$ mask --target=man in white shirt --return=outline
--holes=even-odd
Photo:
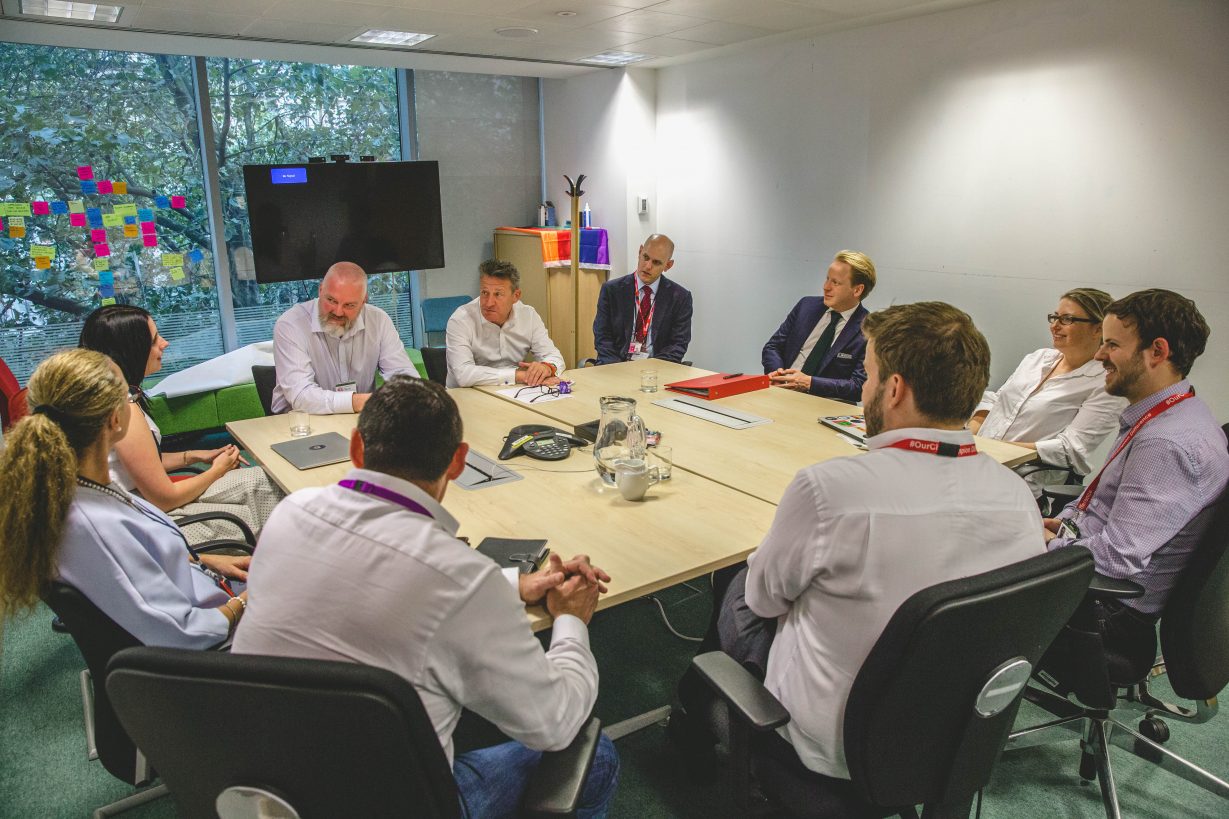
[[[534,308],[520,301],[519,274],[513,264],[489,258],[480,265],[480,292],[478,297],[454,311],[446,329],[448,387],[464,387],[493,384],[539,386],[554,386],[564,368],[563,357],[549,336],[542,320]]]
[[[987,342],[966,314],[940,301],[895,306],[867,316],[862,328],[869,340],[865,360],[867,379],[862,389],[868,436],[866,454],[832,459],[801,470],[786,490],[768,534],[748,560],[748,567],[731,581],[718,620],[721,648],[765,677],[765,685],[788,708],[792,719],[781,732],[806,767],[831,778],[849,779],[843,745],[844,710],[852,682],[890,617],[908,596],[936,583],[984,572],[1043,553],[1044,541],[1036,506],[1026,484],[1010,470],[977,451],[972,434],[962,428],[988,383],[990,354]]]
[[[456,405],[439,384],[396,376],[375,392],[361,414],[350,444],[354,468],[339,484],[294,492],[279,505],[263,529],[251,572],[245,628],[234,640],[235,652],[356,662],[390,669],[414,684],[453,768],[465,816],[513,815],[542,751],[566,748],[587,720],[597,698],[598,670],[589,648],[587,626],[608,576],[580,556],[565,564],[557,558],[532,576],[507,571],[454,536],[459,524],[440,503],[450,482],[463,472],[467,450]],[[603,816],[617,781],[618,760],[612,744],[604,736],[582,798],[581,816]],[[515,741],[454,756],[452,737],[463,707],[483,716]],[[530,629],[523,605],[544,600],[554,620],[549,651],[544,651]]]
[[[376,369],[386,378],[399,374],[417,377],[417,372],[389,316],[380,308],[367,304],[366,274],[360,266],[347,262],[340,262],[330,267],[320,285],[319,298],[293,306],[279,318],[274,329],[274,359],[277,379],[272,398],[272,412],[281,413],[293,409],[319,414],[360,412],[373,391]]]

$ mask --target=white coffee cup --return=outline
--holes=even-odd
[[[616,477],[616,484],[621,494],[626,500],[633,501],[643,500],[650,486],[657,483],[660,479],[658,467],[654,466],[650,467],[644,459],[619,459],[614,461]]]

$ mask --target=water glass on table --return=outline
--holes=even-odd
[[[296,410],[291,410],[288,415],[290,435],[296,438],[309,436],[311,431],[309,415],[306,411]]]

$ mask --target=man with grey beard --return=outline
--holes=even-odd
[[[272,399],[272,410],[277,414],[293,409],[316,414],[360,412],[373,391],[377,369],[386,380],[397,373],[418,378],[418,372],[406,354],[404,346],[389,316],[380,308],[367,304],[366,274],[358,264],[339,262],[329,268],[319,286],[319,298],[293,306],[277,320],[274,330],[274,354],[276,381]]]

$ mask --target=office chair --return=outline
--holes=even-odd
[[[0,359],[0,407],[0,428],[7,430],[28,413],[28,405],[26,397],[27,390],[21,387],[12,372],[4,361]]]
[[[421,347],[420,351],[429,380],[442,385],[446,385],[447,371],[446,348],[442,347]]]
[[[469,302],[471,298],[467,296],[452,296],[425,299],[421,303],[423,317],[424,337],[429,346],[431,339],[431,334],[445,334],[449,319],[456,309]]]
[[[251,370],[255,387],[257,391],[259,400],[266,416],[274,415],[272,408],[272,399],[274,388],[276,384],[276,374],[274,366],[266,365],[252,365]]]
[[[1098,778],[1107,817],[1116,819],[1121,815],[1109,754],[1110,742],[1144,760],[1156,764],[1214,794],[1229,799],[1229,783],[1161,746],[1170,735],[1162,716],[1196,724],[1209,721],[1217,712],[1217,696],[1229,681],[1229,494],[1227,490],[1216,503],[1201,513],[1212,519],[1160,615],[1160,639],[1165,671],[1176,695],[1195,702],[1194,709],[1166,703],[1149,693],[1148,672],[1131,671],[1129,662],[1106,649],[1092,620],[1091,602],[1097,599],[1138,597],[1143,591],[1135,584],[1094,585],[1088,600],[1055,643],[1038,676],[1047,688],[1030,687],[1026,698],[1058,717],[1053,721],[1012,732],[1008,750],[1064,739],[1055,729],[1082,730],[1080,776],[1085,782]],[[1114,715],[1116,708],[1144,713],[1136,730]]]
[[[106,686],[122,722],[149,755],[169,787],[182,817],[280,816],[459,817],[460,809],[455,781],[430,719],[411,683],[389,670],[352,663],[155,648],[132,648],[117,654],[109,664]],[[601,724],[593,718],[567,750],[545,755],[526,794],[525,816],[561,816],[573,814],[596,751]]]
[[[1031,670],[1082,599],[1094,570],[1090,552],[1066,548],[977,575],[937,584],[913,594],[899,606],[865,660],[851,688],[845,710],[843,733],[850,780],[833,779],[805,769],[791,746],[773,730],[788,723],[791,716],[766,688],[729,656],[717,651],[695,657],[693,667],[727,705],[733,783],[738,816],[753,810],[752,765],[760,796],[771,806],[794,816],[916,816],[914,805],[924,804],[923,817],[966,817],[974,797],[988,781],[1010,729]]]
[[[1051,517],[1059,513],[1066,504],[1077,498],[1084,488],[1083,484],[1085,476],[1068,467],[1036,461],[1013,468],[1021,478],[1039,472],[1055,471],[1064,473],[1062,483],[1045,484],[1038,502],[1044,516]]]

